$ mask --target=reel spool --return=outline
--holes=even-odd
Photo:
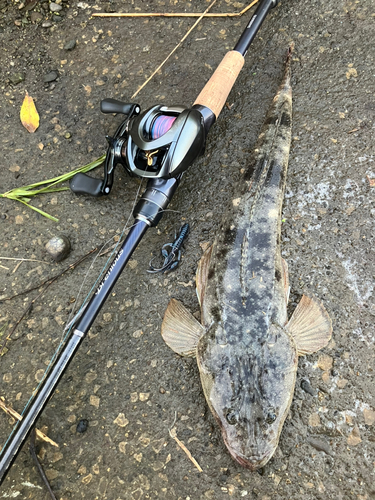
[[[139,104],[128,104],[112,99],[106,99],[101,102],[101,112],[106,113],[119,113],[126,114],[127,118],[121,123],[113,137],[106,137],[109,144],[104,165],[104,179],[95,179],[83,173],[76,174],[70,182],[70,189],[77,194],[88,194],[94,196],[108,195],[112,187],[114,169],[119,162],[130,175],[142,178],[160,178],[165,179],[176,177],[184,172],[201,152],[204,147],[206,135],[205,121],[199,107],[188,109],[181,106],[175,106],[169,107],[161,105],[154,106],[141,113]]]

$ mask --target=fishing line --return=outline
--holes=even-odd
[[[172,116],[165,115],[161,115],[156,118],[151,127],[151,129],[150,133],[151,139],[156,139],[160,137],[166,133],[171,127],[176,119],[176,117]]]

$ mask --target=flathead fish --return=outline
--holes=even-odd
[[[281,216],[291,138],[292,100],[289,50],[284,78],[278,90],[261,131],[249,169],[243,179],[240,199],[226,214],[214,243],[203,255],[197,270],[197,293],[201,308],[201,325],[181,303],[174,299],[170,301],[163,320],[162,335],[166,343],[176,352],[184,356],[196,356],[202,385],[207,402],[221,429],[224,441],[232,457],[244,467],[255,470],[265,465],[275,452],[283,425],[291,404],[295,386],[298,356],[315,352],[327,345],[332,333],[331,321],[324,307],[318,299],[304,295],[288,321],[287,306],[289,293],[288,268],[280,249]]]

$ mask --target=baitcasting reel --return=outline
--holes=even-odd
[[[94,196],[108,195],[112,187],[115,166],[120,163],[131,176],[168,179],[182,174],[202,151],[204,147],[208,121],[212,121],[212,117],[205,117],[206,113],[204,107],[199,105],[189,109],[179,106],[168,107],[161,105],[156,105],[141,113],[140,106],[136,104],[128,104],[112,99],[104,99],[101,103],[101,112],[106,113],[120,113],[128,116],[121,124],[113,137],[106,137],[109,144],[104,165],[104,179],[95,179],[83,173],[78,173],[71,179],[70,186],[71,190],[78,194],[88,194]]]

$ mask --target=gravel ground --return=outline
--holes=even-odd
[[[38,442],[37,450],[57,499],[224,499],[228,497],[259,500],[340,499],[370,500],[375,498],[374,299],[374,179],[374,37],[375,9],[372,1],[282,1],[267,18],[247,56],[246,63],[229,98],[229,103],[210,133],[205,154],[190,168],[159,227],[148,231],[38,422],[60,448]],[[160,336],[161,320],[170,297],[176,297],[194,312],[199,310],[194,288],[195,270],[205,244],[212,242],[226,204],[236,197],[237,184],[283,72],[283,56],[290,41],[296,42],[293,64],[293,135],[282,227],[283,255],[290,266],[291,312],[304,292],[312,292],[323,301],[333,321],[333,339],[324,351],[300,359],[295,396],[275,455],[259,475],[243,469],[231,459],[203,396],[195,360],[179,358],[166,347]],[[105,134],[114,132],[122,117],[100,114],[99,101],[107,96],[127,101],[194,23],[190,18],[110,19],[90,17],[94,11],[204,11],[206,1],[113,1],[49,3],[45,1],[16,2],[0,0],[0,83],[2,91],[0,129],[2,156],[1,192],[61,174],[94,160],[106,151]],[[56,224],[12,200],[0,199],[0,222],[3,235],[0,263],[1,298],[18,293],[59,272],[93,248],[119,236],[131,212],[140,181],[129,179],[119,166],[109,198],[78,197],[69,192],[40,196],[31,202],[59,219]],[[88,260],[53,284],[21,322],[0,362],[1,396],[20,413],[59,343],[66,320],[92,286],[109,255]],[[145,108],[155,103],[190,105],[228,49],[232,48],[251,16],[204,19],[136,99]],[[0,498],[41,499],[49,498],[25,445],[2,487]],[[181,265],[174,274],[149,276],[146,271],[150,259],[186,220],[192,226]],[[0,325],[14,325],[38,291],[1,303]],[[34,99],[40,115],[40,128],[31,135],[20,124],[19,113],[26,89]],[[56,265],[43,247],[54,234],[65,234],[73,244],[69,258]],[[177,435],[202,467],[200,474],[169,433],[174,421]],[[0,415],[0,444],[5,442],[14,422],[6,414]],[[238,11],[243,4],[217,0],[215,12]],[[86,432],[77,432],[78,422],[89,421]],[[34,259],[21,263],[3,257]]]

